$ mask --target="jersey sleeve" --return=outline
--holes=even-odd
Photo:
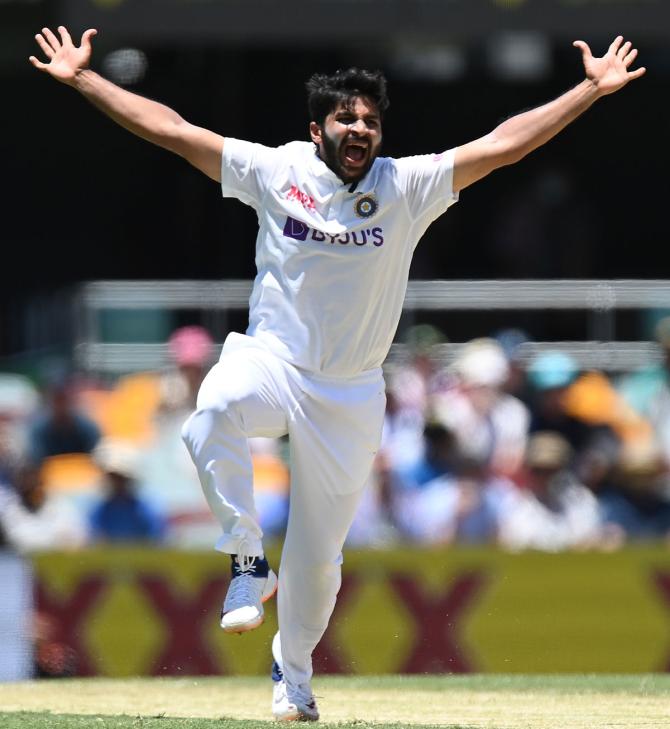
[[[221,187],[223,197],[233,197],[255,208],[259,207],[266,191],[279,164],[281,153],[279,149],[232,138],[226,137],[224,143],[221,174]]]
[[[441,215],[453,204],[458,201],[458,192],[453,191],[453,173],[455,154],[455,148],[439,154],[422,155],[400,158],[395,161],[397,183],[408,204],[410,214],[414,220],[424,218],[427,225]]]

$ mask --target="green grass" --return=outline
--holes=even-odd
[[[242,720],[224,718],[218,719],[199,719],[156,717],[106,716],[56,715],[35,712],[5,713],[0,712],[0,720],[3,729],[92,729],[155,729],[267,729],[275,725],[274,722]],[[337,723],[337,729],[383,729],[421,729],[421,725],[413,724],[388,724],[382,725],[358,721]],[[469,729],[466,727],[453,725],[440,727],[440,729]],[[424,725],[426,729],[435,729],[435,725]]]
[[[443,729],[670,729],[670,674],[626,675],[602,674],[584,675],[479,675],[440,676],[316,677],[314,685],[324,724],[344,729],[419,729],[438,726]],[[92,679],[47,680],[0,685],[0,728],[6,729],[266,729],[271,727],[269,707],[271,688],[265,677]]]
[[[657,694],[670,696],[670,674],[561,674],[539,675],[503,674],[467,674],[446,676],[440,675],[368,676],[332,676],[328,678],[328,684],[346,689],[394,689],[432,691],[470,690],[501,691],[523,691],[527,690],[566,693],[605,693],[622,691],[639,695]]]

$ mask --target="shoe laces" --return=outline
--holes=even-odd
[[[256,563],[257,557],[250,555],[251,546],[248,539],[242,538],[237,548],[236,561],[240,572],[245,573],[249,572],[254,573],[256,569]]]
[[[260,594],[257,588],[257,584],[252,573],[246,572],[237,576],[231,581],[226,601],[226,605],[230,604],[237,605],[257,605],[261,603]]]

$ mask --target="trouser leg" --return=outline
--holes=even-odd
[[[278,605],[283,671],[288,684],[293,687],[309,684],[312,676],[312,654],[327,627],[341,583],[341,552],[347,532],[353,520],[363,491],[345,495],[323,495],[319,498],[304,493],[297,497],[295,489],[292,494],[290,512],[279,575]]]
[[[347,392],[318,393],[303,402],[289,425],[291,444],[291,487],[290,510],[279,575],[278,608],[284,676],[290,691],[307,691],[312,674],[312,653],[326,629],[335,604],[341,581],[342,548],[364,490],[379,443],[384,407],[383,386],[359,388],[358,397],[347,397]]]
[[[262,531],[258,522],[253,496],[253,469],[247,438],[254,436],[278,437],[286,432],[286,420],[283,407],[285,399],[282,395],[282,369],[269,354],[261,350],[249,348],[224,355],[208,374],[202,384],[198,395],[197,408],[183,426],[182,436],[197,469],[203,491],[211,510],[221,525],[222,535],[215,546],[219,551],[235,554],[240,543],[244,538],[249,556],[262,556]]]

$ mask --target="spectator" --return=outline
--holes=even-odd
[[[76,397],[77,393],[73,379],[68,374],[58,373],[47,380],[45,395],[45,411],[38,415],[29,430],[28,439],[28,459],[33,466],[39,466],[48,458],[56,455],[77,453],[90,454],[98,443],[101,435],[100,430],[96,423],[79,409]]]
[[[419,509],[420,495],[427,485],[442,477],[454,477],[460,458],[457,440],[453,432],[448,429],[440,422],[428,422],[424,428],[425,450],[422,458],[408,468],[399,469],[386,474],[382,472],[379,477],[387,479],[388,489],[386,505],[391,524],[397,528],[400,535],[408,537],[414,540],[418,539],[415,511]]]
[[[619,526],[631,540],[670,539],[670,475],[664,453],[657,444],[628,444],[623,450],[613,477],[613,486],[599,495],[603,512],[607,520]]]
[[[516,397],[526,405],[529,401],[529,387],[527,371],[525,351],[531,342],[529,335],[523,330],[515,328],[506,328],[498,331],[494,336],[495,341],[500,345],[506,357],[508,366],[508,374],[502,390]]]
[[[405,505],[403,524],[404,533],[413,541],[423,544],[494,544],[498,542],[501,524],[508,509],[513,508],[516,502],[517,490],[512,482],[504,478],[490,476],[479,464],[461,461],[457,472],[437,478],[425,484],[421,490],[415,493],[411,502]]]
[[[607,437],[602,438],[594,438],[591,443],[582,453],[580,458],[574,465],[574,471],[579,481],[591,490],[600,501],[610,493],[618,490],[615,482],[615,475],[617,471],[621,454],[622,446],[619,442]]]
[[[418,491],[427,483],[439,477],[454,473],[460,458],[457,438],[454,433],[439,421],[428,421],[423,429],[424,447],[423,456],[409,467],[396,469],[391,476],[396,483],[395,490],[399,488],[403,491]]]
[[[44,486],[39,469],[28,462],[18,468],[13,478],[14,488],[6,487],[0,488],[0,530],[3,534],[5,543],[18,552],[22,553],[45,550],[64,549],[74,549],[84,546],[87,541],[88,533],[85,522],[78,510],[66,499],[47,492]]]
[[[11,373],[0,373],[0,482],[10,482],[12,473],[19,464],[25,453],[27,445],[27,426],[39,405],[39,395],[32,382],[22,375]]]
[[[435,417],[456,435],[459,448],[468,458],[476,461],[487,468],[491,473],[503,476],[513,475],[521,466],[526,443],[529,415],[527,408],[519,399],[502,391],[510,370],[503,349],[494,339],[482,338],[468,342],[456,358],[453,367],[457,380],[456,386],[433,397]]]
[[[665,317],[656,324],[655,335],[662,352],[662,361],[623,376],[616,387],[628,404],[651,424],[662,455],[666,463],[670,465],[670,317]]]
[[[107,491],[102,501],[93,508],[90,517],[90,527],[93,541],[116,542],[158,542],[163,539],[165,528],[164,520],[150,505],[137,495],[138,454],[134,447],[125,443],[106,439],[99,444],[94,453],[94,459],[101,469]]]
[[[412,468],[423,456],[424,447],[423,432],[432,397],[446,386],[444,372],[438,366],[435,355],[435,347],[446,340],[443,334],[436,328],[430,325],[423,324],[410,327],[404,338],[410,356],[407,362],[393,369],[387,376],[387,404],[382,436],[381,457],[384,463],[393,469]]]
[[[540,354],[531,362],[528,372],[532,389],[530,433],[549,431],[560,434],[570,445],[573,461],[570,465],[575,467],[586,452],[600,442],[610,441],[614,447],[621,440],[610,426],[604,423],[597,423],[575,416],[567,406],[570,399],[571,388],[575,386],[580,374],[577,364],[571,356],[559,351],[547,351]]]
[[[555,552],[567,549],[579,549],[617,545],[616,535],[604,528],[597,500],[590,490],[580,483],[569,469],[572,454],[569,442],[559,433],[546,431],[535,433],[530,437],[525,459],[525,488],[519,491],[516,503],[508,509],[501,524],[500,541],[503,547],[514,550],[533,549]]]
[[[452,433],[439,422],[426,422],[416,436],[421,441],[412,458],[398,457],[394,450],[403,441],[389,436],[389,417],[394,423],[395,397],[390,393],[387,401],[391,406],[391,413],[387,412],[387,419],[383,433],[382,444],[374,464],[373,474],[348,536],[348,544],[355,546],[384,546],[408,537],[414,539],[414,511],[419,500],[419,494],[428,483],[441,476],[452,473],[458,461],[457,443]],[[409,420],[412,424],[412,430],[419,427],[417,421]],[[409,415],[411,411],[407,410],[404,415]]]
[[[398,408],[402,410],[413,410],[423,414],[428,410],[430,395],[441,387],[442,373],[435,358],[435,350],[438,345],[446,342],[444,335],[434,326],[426,324],[419,324],[409,328],[404,337],[410,359],[406,364],[402,365],[391,375],[388,390],[392,392],[397,402]]]
[[[169,411],[178,410],[189,414],[195,409],[197,393],[202,382],[213,362],[215,354],[213,338],[203,326],[191,325],[178,328],[171,335],[168,341],[168,348],[173,365],[169,370],[162,374],[161,382],[162,408]]]

